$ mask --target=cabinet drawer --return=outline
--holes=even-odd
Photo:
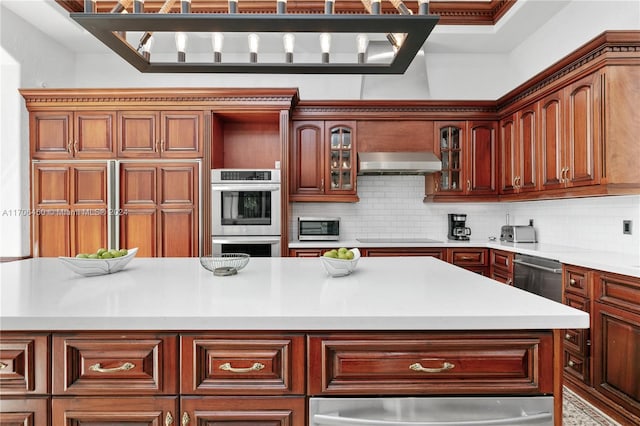
[[[51,408],[52,426],[105,426],[109,425],[134,426],[157,426],[164,425],[171,426],[180,424],[180,420],[178,408],[178,398],[174,396],[157,396],[155,397],[112,397],[92,398],[88,397],[72,398],[52,398]]]
[[[600,273],[596,278],[596,296],[599,301],[607,304],[630,310],[635,313],[640,313],[640,278],[636,278],[632,277],[606,273]]]
[[[450,263],[461,266],[488,266],[488,249],[449,249],[450,253],[449,259]]]
[[[293,397],[271,396],[250,397],[246,396],[240,397],[223,397],[219,396],[199,397],[181,397],[181,422],[176,424],[188,425],[231,426],[305,426],[306,401],[304,396]]]
[[[0,399],[0,425],[7,426],[17,425],[18,426],[49,426],[49,398],[45,397],[28,397],[30,398],[12,399]]]
[[[0,395],[13,395],[44,394],[48,393],[49,385],[49,336],[44,334],[30,334],[3,332],[0,341]]]
[[[497,269],[503,270],[513,274],[513,262],[514,254],[511,252],[502,251],[498,250],[491,250],[490,261],[491,267]]]
[[[552,369],[541,368],[552,363],[552,333],[475,333],[445,333],[346,335],[318,335],[309,337],[310,369],[308,383],[310,395],[355,393],[362,394],[463,394],[467,393],[486,394],[512,392],[537,394],[542,393],[552,393]]]
[[[564,350],[564,369],[565,373],[569,374],[588,384],[589,382],[589,371],[587,358],[583,356],[576,354],[572,351]]]
[[[513,285],[513,274],[507,271],[507,270],[496,268],[492,268],[491,273],[491,278],[495,280],[503,283],[509,285]]]
[[[565,292],[581,295],[588,298],[591,294],[589,287],[589,270],[571,266],[565,266],[563,272],[563,287]]]
[[[235,335],[181,335],[182,358],[182,394],[221,395],[275,395],[304,394],[305,339],[303,335]]]
[[[160,334],[112,334],[61,334],[53,336],[53,381],[52,386],[53,394],[86,395],[141,395],[177,393],[177,336]]]
[[[570,349],[579,355],[584,357],[588,356],[588,351],[590,343],[589,340],[589,329],[567,329],[565,331],[564,338],[565,348]]]

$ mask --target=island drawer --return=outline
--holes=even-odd
[[[177,335],[149,333],[132,334],[110,333],[98,334],[79,333],[75,334],[53,334],[53,365],[52,390],[54,395],[136,395],[175,394],[178,390],[177,357]]]
[[[553,342],[551,333],[537,332],[510,333],[492,332],[473,334],[462,332],[409,334],[331,334],[310,336],[308,342],[309,364],[308,391],[310,395],[363,394],[484,394],[511,392],[534,394],[552,393],[553,374],[552,369],[542,367],[553,363]]]
[[[49,389],[49,334],[3,332],[0,338],[0,395],[14,395],[47,394]]]
[[[305,338],[303,334],[252,334],[235,333],[231,334],[181,335],[182,367],[181,393],[186,394],[205,395],[283,395],[304,394]]]
[[[565,293],[571,293],[583,296],[589,298],[591,293],[589,286],[589,282],[590,270],[584,268],[566,265],[564,265],[563,272],[563,286]]]

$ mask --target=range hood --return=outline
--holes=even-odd
[[[358,175],[377,174],[402,174],[407,175],[426,174],[436,172],[441,170],[441,160],[432,152],[363,152],[358,153],[359,163]]]

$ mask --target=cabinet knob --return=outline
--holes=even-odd
[[[165,426],[169,426],[173,424],[174,419],[171,413],[171,412],[168,411],[165,417]]]
[[[565,339],[567,340],[571,340],[571,335],[568,333],[565,334]]]
[[[187,426],[190,422],[190,417],[186,411],[183,414],[181,421],[181,425],[183,426]]]
[[[511,286],[513,283],[512,279],[510,277],[508,280],[507,278],[506,284]]]
[[[571,286],[575,286],[577,282],[576,281],[575,279],[571,278],[569,281],[569,282]]]
[[[2,362],[0,362],[0,370],[7,368],[9,365],[9,364]]]
[[[575,364],[574,361],[570,360],[568,362],[568,366],[572,367],[576,365]]]

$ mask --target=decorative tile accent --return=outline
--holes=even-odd
[[[565,386],[563,389],[563,426],[621,426],[621,425],[581,398]]]

